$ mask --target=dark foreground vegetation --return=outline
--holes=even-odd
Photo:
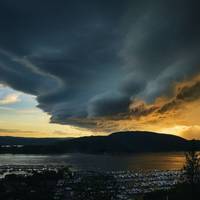
[[[99,173],[81,172],[81,176],[79,173],[75,175],[67,168],[57,170],[53,171],[46,170],[27,175],[19,175],[14,174],[6,175],[5,178],[0,180],[0,199],[5,200],[106,200],[117,199],[118,189],[115,180],[112,176],[104,174]]]
[[[5,200],[49,200],[53,199],[56,185],[58,180],[63,176],[60,172],[50,171],[45,171],[41,173],[37,173],[37,172],[32,175],[28,175],[28,176],[12,174],[6,176],[4,179],[0,180],[0,199]]]
[[[174,188],[169,191],[158,191],[147,194],[143,196],[143,199],[146,200],[181,200],[199,200],[200,198],[200,184],[195,184],[195,185],[191,187],[191,186],[192,185],[184,183],[186,184],[182,184],[178,185]]]

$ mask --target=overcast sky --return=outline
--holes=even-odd
[[[198,1],[184,0],[122,0],[68,0],[28,0],[0,0],[0,7],[0,134],[44,137],[49,136],[61,137],[97,134],[106,134],[114,131],[127,130],[147,130],[177,134],[189,138],[200,138],[200,123],[198,119],[200,112],[200,16]]]

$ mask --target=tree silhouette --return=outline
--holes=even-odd
[[[196,150],[195,146],[195,142],[193,139],[191,142],[191,146],[189,151],[185,153],[186,162],[184,166],[184,173],[186,180],[189,184],[194,185],[200,182],[200,156],[198,152]]]

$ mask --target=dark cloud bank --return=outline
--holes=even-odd
[[[22,0],[18,1],[8,0],[0,0],[0,81],[18,90],[31,94],[36,95],[40,108],[51,115],[51,122],[84,126],[96,125],[88,119],[100,117],[116,117],[129,112],[129,105],[133,99],[139,98],[149,103],[153,102],[156,98],[162,95],[171,95],[171,87],[173,83],[187,79],[200,72],[200,17],[198,1],[182,0],[166,1],[162,0],[154,1],[133,1],[104,0],[78,1],[68,1],[62,0],[54,1]]]

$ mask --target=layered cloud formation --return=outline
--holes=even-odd
[[[169,113],[177,112],[183,107],[199,100],[200,96],[200,82],[198,74],[200,73],[200,15],[198,9],[200,5],[197,1],[182,0],[166,1],[162,0],[154,1],[140,0],[136,1],[111,1],[98,0],[94,1],[69,1],[61,0],[56,2],[47,0],[22,1],[1,0],[0,8],[0,82],[20,91],[36,96],[39,108],[50,115],[52,123],[67,124],[94,129],[111,130],[116,126],[120,129],[137,128],[143,118],[150,123],[149,119],[160,120],[169,117]]]

